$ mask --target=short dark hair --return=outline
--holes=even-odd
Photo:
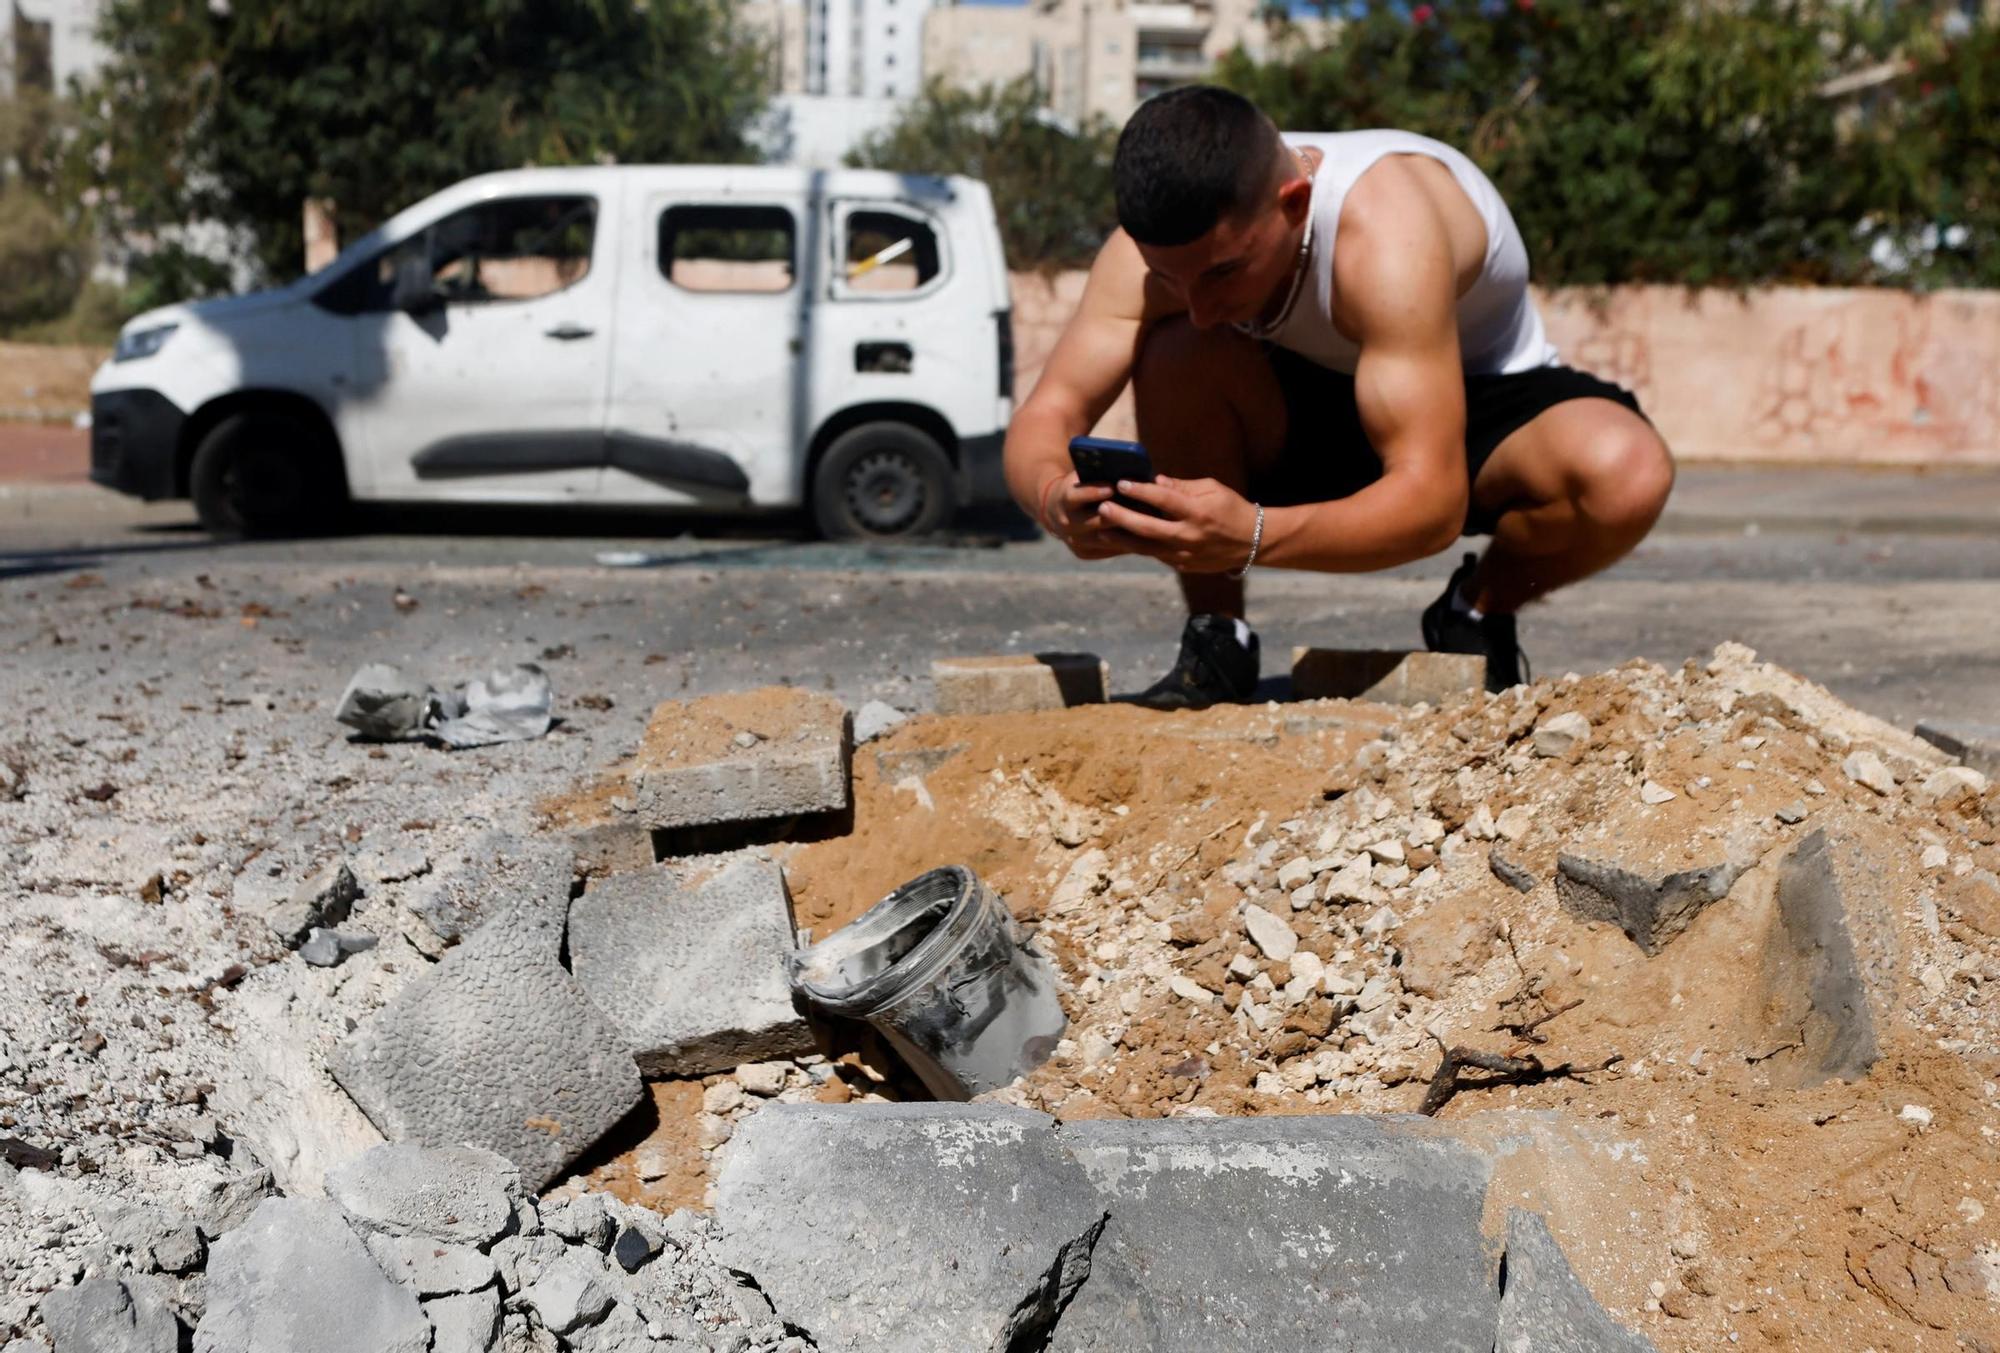
[[[1279,144],[1275,126],[1252,102],[1235,93],[1214,86],[1192,85],[1172,89],[1148,99],[1133,113],[1118,141],[1112,166],[1118,222],[1136,242],[1162,246],[1186,244],[1254,205],[1269,187],[1276,172]]]

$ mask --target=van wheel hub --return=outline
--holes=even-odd
[[[856,462],[848,478],[847,500],[856,517],[872,531],[885,534],[897,532],[916,518],[924,506],[925,486],[922,472],[908,457],[896,452],[877,452],[865,456]]]

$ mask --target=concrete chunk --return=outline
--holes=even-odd
[[[631,772],[637,819],[649,828],[662,829],[760,820],[847,808],[849,801],[849,736],[847,712],[839,700],[782,686],[659,704],[649,722]]]
[[[793,1005],[785,959],[795,940],[789,900],[780,866],[760,854],[744,853],[609,877],[596,884],[573,905],[569,948],[574,974],[595,1003],[619,1025],[646,1075],[698,1074],[729,1069],[741,1063],[811,1053],[813,1045],[808,1025]]]
[[[427,878],[412,891],[405,904],[448,942],[460,940],[503,908],[523,904],[559,905],[569,897],[576,855],[568,844],[545,837],[489,831],[472,842],[462,867]]]
[[[422,1298],[474,1292],[497,1282],[497,1268],[492,1258],[469,1245],[446,1244],[427,1237],[372,1234],[366,1237],[367,1248],[385,1273],[401,1285],[411,1288]]]
[[[1955,721],[1922,721],[1915,728],[1917,736],[1968,767],[1989,776],[2000,777],[2000,725]]]
[[[267,920],[276,936],[289,947],[298,948],[316,927],[332,927],[347,919],[359,891],[357,880],[346,863],[336,862],[325,867],[294,890],[283,900],[272,904],[266,912]]]
[[[1588,921],[1608,921],[1618,926],[1650,957],[1680,935],[1706,907],[1726,896],[1743,870],[1737,864],[1721,863],[1651,879],[1613,865],[1566,854],[1558,855],[1556,884],[1558,899],[1569,911]]]
[[[423,1302],[423,1311],[433,1330],[431,1353],[487,1353],[499,1331],[501,1316],[501,1298],[497,1289],[488,1289],[443,1297]]]
[[[1846,904],[1825,832],[1815,830],[1784,861],[1777,881],[1775,926],[1766,943],[1762,1005],[1778,1028],[1791,1032],[1803,1046],[1772,1061],[1771,1073],[1802,1085],[1816,1085],[1830,1078],[1855,1079],[1866,1073],[1880,1054],[1870,996],[1871,979],[1889,991],[1896,962],[1892,929],[1879,917],[1855,917]],[[1850,922],[1858,920],[1864,929],[1858,938]]]
[[[546,1327],[560,1334],[602,1319],[616,1299],[601,1262],[595,1255],[572,1249],[550,1264],[547,1269],[522,1295],[521,1303],[536,1310]]]
[[[426,1353],[432,1333],[414,1295],[385,1276],[332,1204],[316,1201],[272,1197],[261,1204],[249,1221],[215,1242],[208,1269],[207,1308],[193,1338],[195,1353],[346,1353],[365,1348],[374,1353]]]
[[[953,1353],[1035,1347],[1085,1279],[1104,1212],[1083,1172],[1062,1148],[1052,1119],[1006,1107],[933,1104],[834,1106],[777,1104],[760,1109],[735,1135],[718,1183],[717,1214],[723,1229],[722,1262],[753,1275],[782,1320],[807,1332],[820,1348],[865,1348],[878,1353]]]
[[[1284,1349],[1398,1349],[1490,1353],[1499,1294],[1479,1225],[1491,1164],[1426,1119],[1324,1116],[1081,1122],[1063,1126],[1061,1134],[1110,1214],[1087,1280],[1056,1328],[1051,1350],[1201,1349],[1206,1353]]]
[[[1539,1214],[1510,1208],[1495,1353],[1655,1353],[1654,1345],[1645,1337],[1614,1322],[1579,1281]]]
[[[59,1353],[178,1353],[181,1325],[170,1308],[112,1277],[91,1277],[72,1288],[51,1291],[40,1306],[40,1316]]]
[[[1464,692],[1484,690],[1487,663],[1482,655],[1371,650],[1345,650],[1298,647],[1293,652],[1292,681],[1294,697],[1305,699],[1334,698],[1360,699],[1398,705],[1439,704]]]
[[[1108,665],[1095,655],[1076,653],[1049,653],[1045,654],[955,658],[933,661],[932,668],[936,710],[940,715],[954,716],[1036,712],[1104,702],[1109,684]]]
[[[507,1226],[519,1188],[519,1175],[508,1160],[490,1151],[472,1147],[428,1147],[412,1143],[395,1143],[377,1147],[327,1173],[327,1193],[358,1229],[398,1236],[415,1235],[450,1244],[480,1246],[498,1237]]]
[[[331,1051],[328,1061],[335,1078],[390,1140],[445,1146],[469,1143],[493,1150],[517,1165],[530,1189],[543,1188],[641,1100],[644,1091],[628,1045],[558,960],[563,931],[561,906],[527,907],[495,917]]]

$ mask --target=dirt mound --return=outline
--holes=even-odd
[[[1485,1108],[1554,1109],[1618,1166],[1616,1176],[1526,1167],[1521,1179],[1600,1298],[1669,1350],[1738,1343],[1837,1348],[1993,1347],[2000,1324],[2000,1021],[1991,999],[2000,968],[2000,794],[1919,744],[1732,645],[1675,673],[1645,663],[1411,711],[1333,701],[1167,715],[1117,705],[1030,716],[915,719],[855,754],[852,833],[790,848],[785,862],[801,925],[824,935],[926,868],[962,862],[999,890],[1064,973],[1070,1029],[1054,1060],[998,1097],[1066,1117],[1413,1111],[1424,1101],[1447,1044],[1503,1069],[1463,1071],[1440,1113],[1475,1128]],[[697,1197],[712,1149],[754,1102],[710,1077],[696,1133],[681,1119],[592,1173],[596,1185]],[[839,1100],[920,1094],[872,1049],[832,1049],[790,1070],[781,1097]],[[650,1150],[654,1178],[639,1190],[629,1161]],[[663,1116],[695,1102],[692,1087],[660,1100]]]

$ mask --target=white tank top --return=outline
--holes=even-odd
[[[1464,154],[1437,140],[1394,129],[1327,134],[1284,133],[1288,146],[1320,150],[1323,159],[1313,178],[1311,205],[1313,236],[1305,263],[1307,275],[1288,317],[1268,335],[1270,340],[1332,370],[1354,373],[1360,346],[1338,331],[1332,319],[1335,245],[1344,198],[1361,176],[1385,155],[1420,154],[1442,162],[1472,202],[1486,227],[1487,245],[1483,271],[1456,304],[1463,369],[1472,374],[1520,372],[1558,362],[1528,290],[1528,260],[1525,245],[1506,205],[1485,175]]]

